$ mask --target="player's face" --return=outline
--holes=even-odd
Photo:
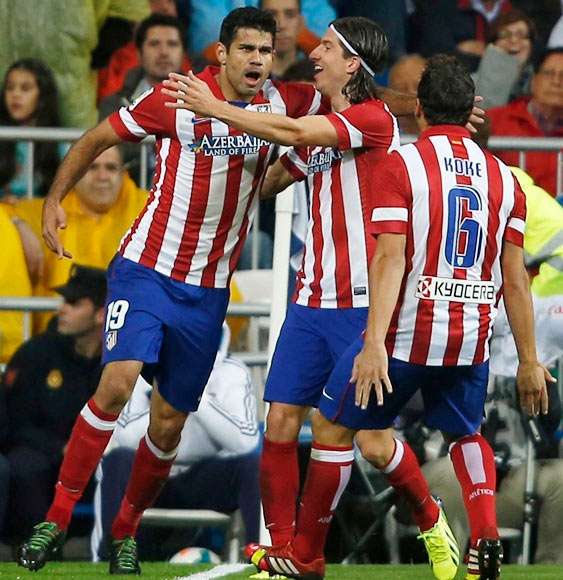
[[[87,211],[97,214],[106,213],[116,203],[120,193],[123,182],[124,172],[120,151],[117,147],[112,147],[104,152],[98,157],[75,187],[78,193],[81,205]]]
[[[65,299],[58,310],[57,323],[57,329],[60,334],[74,338],[78,338],[90,334],[103,323],[103,309],[96,308],[90,298],[81,298],[76,301],[71,303]]]
[[[341,90],[348,81],[350,77],[351,72],[350,68],[352,59],[344,57],[343,50],[335,33],[329,28],[325,35],[322,37],[320,45],[311,52],[309,58],[314,62],[314,78],[317,89],[323,94],[330,97],[334,97],[340,94]]]
[[[13,121],[17,124],[31,124],[31,119],[37,107],[39,99],[40,93],[38,85],[35,76],[32,72],[22,69],[14,69],[8,75],[5,84],[5,104],[8,112]]]
[[[148,29],[148,30],[140,52],[140,63],[144,70],[147,81],[152,85],[162,81],[168,77],[169,72],[180,72],[182,68],[184,53],[179,31],[175,27],[169,26],[154,26]]]
[[[262,9],[270,12],[276,21],[277,25],[275,48],[278,55],[293,51],[297,49],[297,37],[303,26],[303,18],[300,12],[298,0],[263,0],[261,6]]]
[[[546,58],[538,72],[534,75],[531,86],[531,92],[535,103],[542,109],[559,109],[563,108],[563,54],[555,53]]]
[[[228,50],[223,44],[218,43],[217,52],[218,59],[221,65],[220,80],[222,92],[227,100],[238,100],[247,102],[251,101],[260,90],[268,77],[272,66],[274,52],[273,47],[273,40],[271,34],[251,28],[239,28]]]

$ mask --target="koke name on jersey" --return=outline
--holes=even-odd
[[[444,157],[443,159],[446,171],[454,173],[458,175],[464,175],[472,177],[474,176],[481,177],[483,176],[483,171],[481,163],[469,160],[470,159]]]

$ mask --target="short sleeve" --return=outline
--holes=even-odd
[[[374,168],[371,187],[372,197],[371,225],[369,227],[369,232],[375,235],[386,233],[406,234],[408,230],[409,215],[412,197],[410,184],[403,160],[398,153],[391,153],[383,158]]]
[[[325,114],[330,111],[329,101],[324,98],[312,85],[301,83],[282,83],[275,81],[274,84],[279,91],[285,103],[287,116],[294,118],[299,118],[305,116],[319,114]]]
[[[516,178],[514,176],[514,205],[507,222],[504,238],[504,240],[523,248],[524,242],[524,236],[526,224],[526,200],[525,195],[520,186]]]
[[[158,84],[146,91],[127,107],[123,107],[109,116],[109,121],[116,132],[123,140],[137,142],[143,139],[148,135],[153,135],[177,138],[175,125],[176,119],[176,110],[165,107],[164,103],[169,99],[161,93],[162,85]]]
[[[290,148],[285,154],[280,157],[280,161],[283,166],[292,176],[296,181],[301,181],[307,177],[308,173],[308,147],[302,147],[300,148]]]
[[[366,147],[374,147],[389,150],[394,143],[398,144],[398,132],[396,120],[382,101],[371,100],[364,103],[353,105],[341,112],[334,112],[327,115],[327,119],[332,123],[337,132],[340,150],[345,150]]]

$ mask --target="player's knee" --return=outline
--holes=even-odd
[[[161,450],[165,452],[169,452],[178,446],[181,437],[181,433],[187,416],[180,414],[173,416],[151,416],[151,421],[149,427],[149,435],[152,442]]]
[[[138,373],[135,369],[124,366],[114,366],[106,365],[94,397],[99,407],[104,411],[114,413],[119,413],[129,399],[133,390],[135,384],[138,377]]]
[[[297,439],[303,421],[306,408],[297,406],[277,403],[272,403],[266,421],[266,434],[269,440],[275,442],[292,441]]]
[[[392,437],[386,437],[382,432],[379,436],[373,436],[361,438],[357,438],[357,442],[362,455],[366,461],[370,463],[375,467],[380,469],[388,463],[393,453],[394,445]]]

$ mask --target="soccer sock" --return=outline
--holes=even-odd
[[[297,441],[283,442],[272,442],[265,436],[263,440],[263,446],[260,463],[260,472],[259,479],[261,496],[266,527],[270,533],[273,545],[284,544],[293,539],[295,532],[296,504],[299,487],[299,471],[297,447]]]
[[[386,477],[389,484],[408,501],[411,506],[414,520],[421,531],[426,531],[433,527],[439,519],[439,509],[436,503],[431,497],[429,488],[420,468],[417,458],[408,444],[399,440],[395,439],[395,449],[390,460],[381,470]]]
[[[462,494],[470,525],[471,545],[476,546],[478,538],[498,538],[498,533],[495,506],[496,472],[493,450],[481,434],[476,434],[453,443],[450,447],[450,455],[456,475],[460,483]]]
[[[148,433],[141,440],[134,459],[131,475],[120,510],[111,528],[111,534],[114,539],[122,539],[127,536],[135,536],[138,525],[144,511],[153,504],[167,480],[170,470],[178,451],[178,447],[169,452],[162,451],[152,442]]]
[[[61,466],[57,483],[55,487],[55,496],[45,520],[56,523],[60,530],[64,530],[68,527],[75,504],[80,498],[109,441],[117,423],[118,414],[111,414],[100,410],[92,397],[82,409],[74,425]]]
[[[297,532],[293,542],[294,550],[297,556],[305,562],[310,562],[315,559],[323,556],[324,546],[332,518],[341,496],[349,481],[354,457],[354,447],[338,447],[324,446],[314,442],[313,445],[304,488],[298,513],[297,524]]]

